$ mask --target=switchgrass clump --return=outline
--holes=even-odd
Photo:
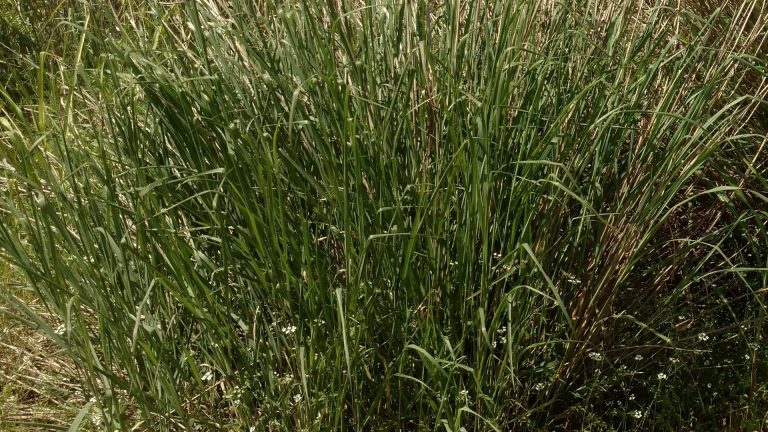
[[[765,295],[768,290],[766,147],[766,14],[760,1],[734,1],[718,7],[684,2],[583,1],[393,2],[259,2],[202,0],[176,3],[130,2],[79,11],[72,25],[79,37],[59,76],[40,74],[53,90],[21,103],[4,91],[2,158],[7,197],[2,199],[1,253],[63,324],[58,332],[11,295],[18,312],[66,350],[92,395],[76,422],[95,412],[108,430],[543,430],[760,427],[766,407]]]

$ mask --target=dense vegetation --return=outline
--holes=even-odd
[[[4,272],[15,275],[34,295],[4,288],[2,312],[43,332],[70,356],[89,398],[72,426],[108,430],[445,430],[759,430],[768,420],[768,350],[765,343],[768,282],[768,10],[762,1],[738,0],[715,5],[693,0],[462,1],[246,0],[25,2],[2,11],[0,89],[0,251]],[[28,306],[29,298],[40,299],[55,320]]]

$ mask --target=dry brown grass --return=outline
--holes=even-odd
[[[48,338],[28,325],[14,318],[9,314],[5,304],[0,303],[0,431],[67,430],[79,409],[85,402],[84,394],[74,378],[77,372],[64,353]],[[7,269],[0,269],[0,289],[13,291],[14,285]],[[19,293],[29,307],[43,312],[43,308],[30,294]]]

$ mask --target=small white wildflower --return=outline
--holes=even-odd
[[[545,385],[545,384],[541,382],[534,384],[534,388],[536,391],[540,391],[544,389]]]
[[[708,383],[707,386],[707,388],[712,388],[712,384],[710,383]]]
[[[751,356],[749,354],[745,354],[744,356],[745,360],[750,360]]]
[[[637,361],[642,361],[644,357],[640,354],[638,354],[633,358]]]
[[[302,400],[302,396],[301,394],[297,394],[293,396],[294,403],[300,403]]]
[[[460,397],[465,398],[467,398],[469,393],[468,391],[464,389],[459,392]]]
[[[287,327],[282,328],[282,332],[286,335],[291,335],[295,333],[297,329],[297,327],[292,325]]]
[[[600,353],[596,352],[592,351],[594,352],[589,352],[588,355],[589,358],[595,361],[599,361],[602,360],[602,357]]]
[[[636,396],[634,394],[630,394],[629,396],[629,400],[631,401],[635,400]]]
[[[669,359],[672,364],[676,364],[680,362],[679,361],[677,358],[671,357]]]
[[[202,381],[208,382],[209,381],[213,378],[213,374],[211,370],[206,370],[201,377]]]
[[[289,385],[294,382],[294,375],[291,373],[287,373],[281,376],[275,372],[275,376],[277,380],[280,385]]]
[[[250,432],[256,432],[256,427],[254,426],[250,426],[248,430]]]
[[[581,284],[581,280],[569,273],[565,273],[566,279],[568,283],[576,285]]]
[[[64,335],[66,331],[66,327],[64,324],[60,324],[53,332],[59,336],[63,336]]]
[[[668,378],[666,374],[662,372],[661,372],[657,374],[657,378],[660,380],[666,380]]]
[[[705,341],[709,340],[709,336],[703,332],[698,334],[698,340],[701,341]]]
[[[630,414],[631,416],[637,419],[639,419],[643,417],[643,415],[642,411],[638,410],[633,410],[635,411],[631,411]]]
[[[225,395],[225,399],[226,398],[232,401],[235,405],[239,405],[244,394],[244,390],[240,387],[234,387],[229,394]]]

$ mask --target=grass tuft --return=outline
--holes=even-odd
[[[37,52],[33,95],[0,90],[1,159],[0,254],[47,309],[30,308],[10,290],[1,294],[17,315],[67,353],[87,394],[72,425],[94,415],[107,430],[539,430],[760,429],[768,406],[765,297],[768,290],[768,184],[766,174],[767,15],[761,2],[746,0],[713,5],[701,2],[561,1],[265,1],[125,2],[82,2],[60,18],[67,40],[60,52]]]

